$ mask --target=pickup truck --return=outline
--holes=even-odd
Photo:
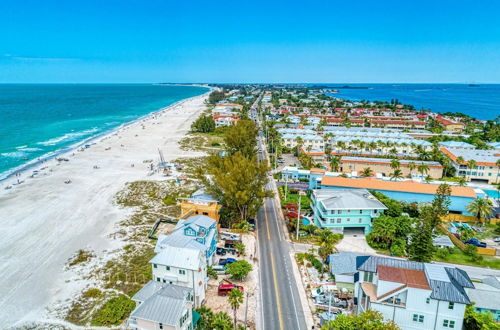
[[[487,247],[486,243],[482,242],[475,238],[472,238],[465,241],[465,244],[468,244],[473,245],[477,247],[485,248]]]

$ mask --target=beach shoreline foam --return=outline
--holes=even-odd
[[[92,250],[100,260],[105,260],[110,253],[123,247],[126,242],[111,235],[116,232],[118,223],[130,215],[130,211],[119,207],[114,201],[115,195],[128,182],[140,180],[159,180],[164,178],[159,173],[151,175],[149,160],[158,161],[158,148],[167,161],[180,157],[196,157],[204,154],[200,152],[182,151],[177,143],[189,130],[191,124],[206,107],[208,92],[202,95],[183,100],[125,124],[104,135],[94,137],[89,148],[81,147],[89,142],[81,142],[78,148],[61,153],[42,163],[34,165],[22,172],[21,177],[12,176],[0,183],[0,208],[2,212],[0,227],[1,238],[0,243],[0,271],[3,275],[0,281],[0,318],[2,326],[16,327],[35,322],[45,322],[55,318],[49,311],[56,305],[67,304],[89,284],[88,280],[82,279],[74,271],[65,271],[67,261],[80,249]],[[5,191],[5,185],[12,185],[18,178],[25,182]],[[29,177],[33,170],[39,171],[34,177]],[[57,161],[55,157],[68,159],[68,161]]]

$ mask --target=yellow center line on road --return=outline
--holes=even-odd
[[[283,322],[281,312],[281,304],[280,304],[278,288],[277,283],[277,277],[275,268],[274,259],[271,253],[270,254],[271,262],[273,277],[274,283],[275,293],[277,304],[278,314],[280,329],[283,330]]]
[[[269,223],[267,215],[267,211],[265,201],[264,202],[264,211],[265,219],[266,223],[267,233],[268,240],[270,240],[270,234]]]

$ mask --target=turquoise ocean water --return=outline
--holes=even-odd
[[[58,153],[93,137],[106,133],[119,126],[184,99],[208,92],[208,88],[187,86],[172,86],[145,84],[0,84],[0,180],[17,170],[42,158]]]

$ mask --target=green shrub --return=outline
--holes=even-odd
[[[83,297],[88,298],[97,298],[101,296],[101,290],[100,290],[96,288],[92,288],[87,290],[83,293]]]
[[[251,264],[245,260],[239,260],[235,262],[227,265],[226,268],[226,273],[230,275],[232,279],[240,280],[244,279],[253,268]]]
[[[120,324],[128,317],[131,312],[135,307],[135,302],[128,297],[124,295],[119,295],[119,296],[109,299],[95,314],[91,322],[91,326],[115,326]]]

